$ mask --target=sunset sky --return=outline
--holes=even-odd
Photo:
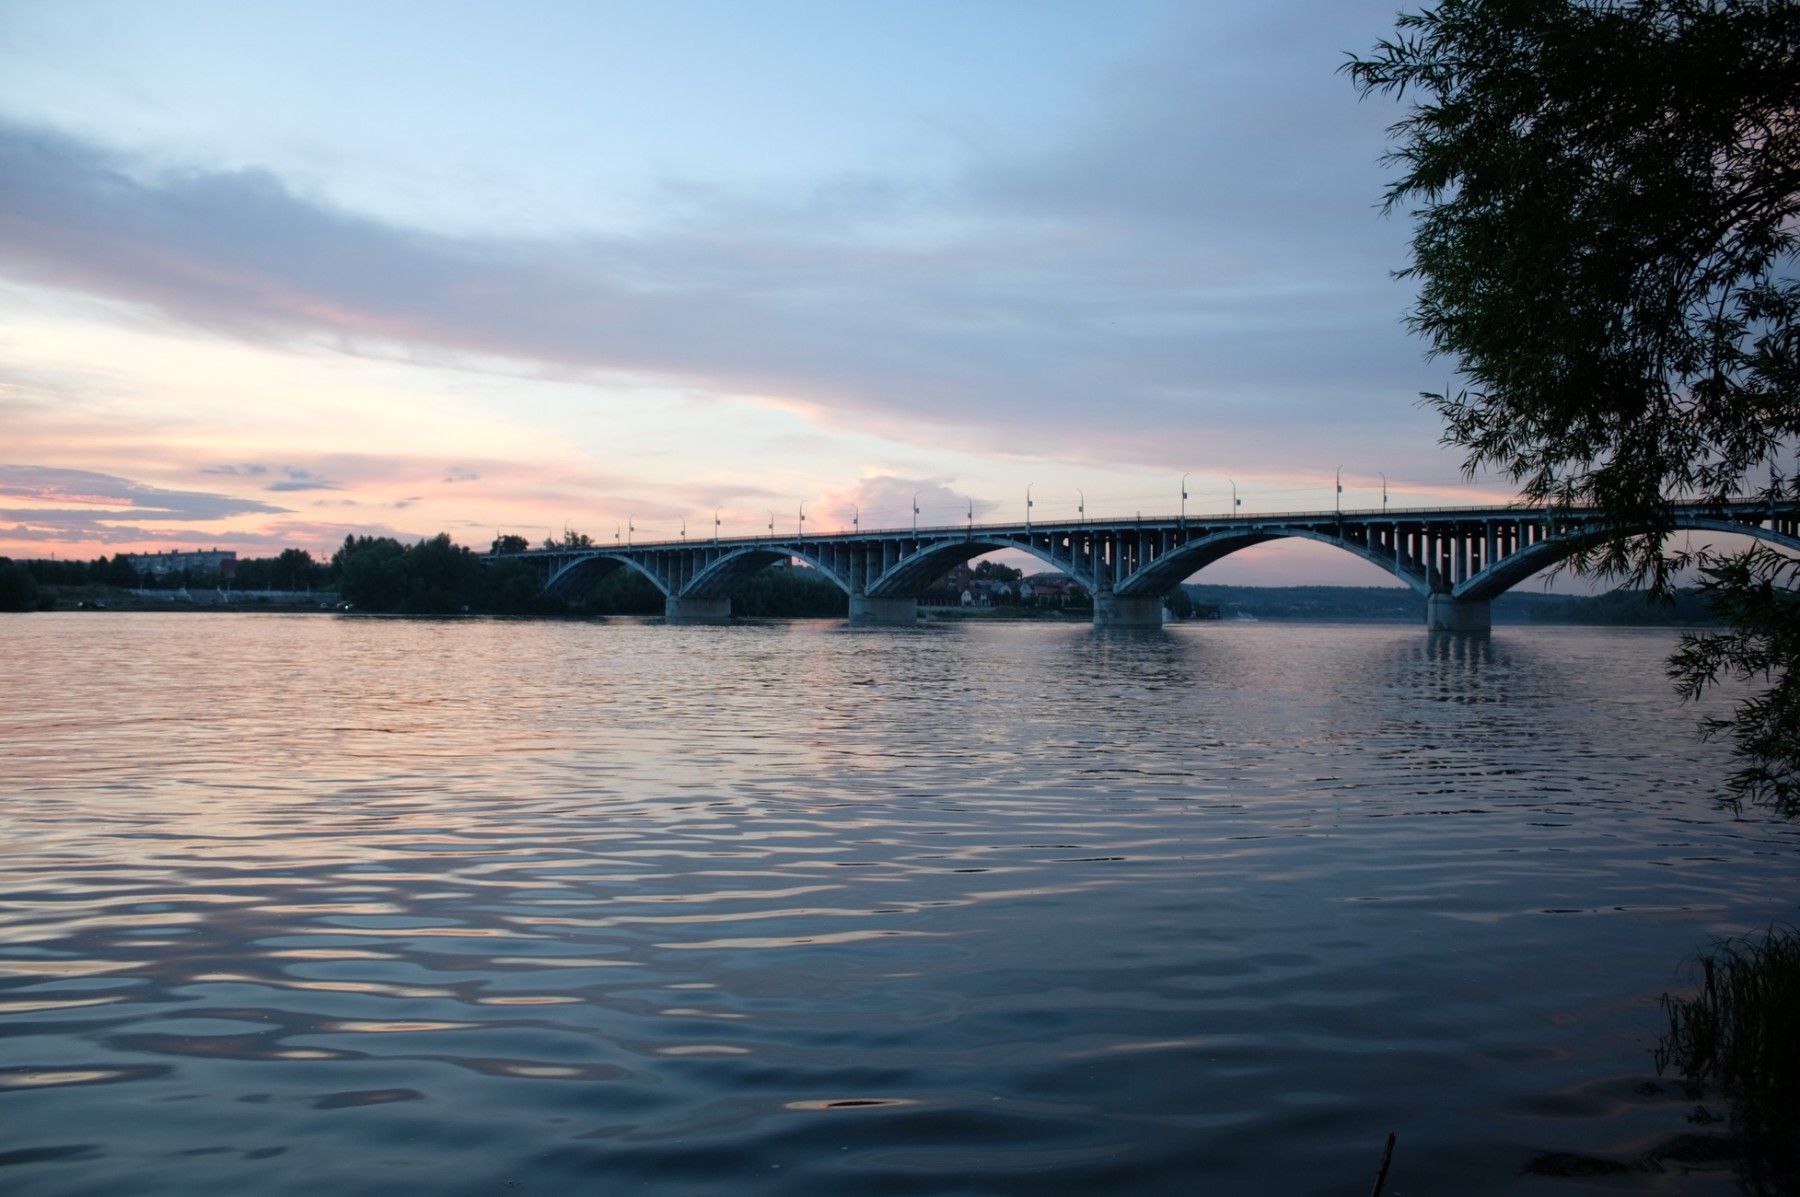
[[[292,545],[327,554],[349,532],[421,537],[442,530],[481,548],[500,530],[541,538],[570,526],[607,540],[629,517],[640,539],[696,534],[791,528],[804,501],[809,531],[907,524],[915,491],[926,523],[1021,517],[1028,484],[1041,520],[1088,514],[1173,513],[1187,472],[1191,514],[1226,511],[1233,480],[1248,512],[1328,508],[1340,465],[1347,507],[1379,507],[1383,472],[1395,506],[1508,500],[1503,481],[1466,482],[1418,393],[1446,382],[1401,324],[1407,219],[1381,216],[1383,132],[1401,110],[1359,100],[1336,68],[1392,29],[1392,1],[1257,3],[278,3],[0,1],[0,555],[34,557],[214,545],[262,556]],[[1373,568],[1315,545],[1247,551],[1201,580],[1393,583]]]

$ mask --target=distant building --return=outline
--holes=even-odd
[[[195,576],[229,578],[235,572],[237,557],[235,551],[211,549],[190,551],[176,550],[146,554],[123,554],[124,558],[139,575],[156,578],[187,572]]]
[[[939,583],[954,593],[960,593],[968,588],[975,579],[973,570],[966,562],[953,567]]]
[[[1007,582],[988,579],[977,579],[968,583],[963,590],[963,606],[973,605],[983,607],[991,606],[1004,599],[1010,599],[1014,593],[1013,587]]]
[[[1086,589],[1068,575],[1054,572],[1046,572],[1033,575],[1021,582],[1019,591],[1021,599],[1036,600],[1049,600],[1057,604],[1072,598],[1085,596]]]

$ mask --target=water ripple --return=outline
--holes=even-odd
[[[975,626],[861,634],[823,623],[700,628],[69,613],[1,624],[12,683],[0,703],[10,794],[0,813],[0,1186],[35,1193],[447,1193],[640,1187],[682,1194],[1347,1192],[1366,1181],[1387,1130],[1399,1130],[1407,1192],[1515,1192],[1522,1164],[1548,1151],[1630,1155],[1687,1125],[1681,1094],[1645,1089],[1659,995],[1705,938],[1789,916],[1798,828],[1724,816],[1708,800],[1725,758],[1664,695],[1662,633],[1508,630],[1465,644],[1402,628],[1209,625],[1123,638],[1056,626]],[[208,677],[261,678],[222,693]]]

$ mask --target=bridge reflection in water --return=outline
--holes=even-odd
[[[662,591],[670,621],[715,622],[730,618],[730,593],[752,574],[778,562],[799,558],[847,592],[852,625],[908,625],[916,619],[919,596],[950,569],[972,558],[1002,549],[1025,552],[1066,573],[1093,595],[1096,626],[1158,626],[1165,597],[1192,574],[1242,548],[1288,537],[1330,544],[1387,571],[1426,598],[1429,629],[1477,633],[1490,627],[1490,600],[1533,574],[1604,537],[1611,530],[1594,510],[1472,507],[1424,510],[1296,513],[1228,518],[1166,518],[1039,524],[979,524],[817,536],[772,536],[539,550],[507,555],[537,567],[546,593],[575,596],[617,568],[635,569]],[[1683,505],[1674,510],[1676,528],[1750,536],[1800,553],[1800,503],[1735,502],[1721,505]]]

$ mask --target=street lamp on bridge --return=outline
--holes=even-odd
[[[1382,484],[1382,509],[1384,516],[1388,508],[1388,484],[1385,473],[1380,473]]]
[[[853,507],[853,531],[856,535],[860,533],[860,511],[859,507]]]
[[[1336,479],[1336,486],[1335,509],[1337,514],[1342,515],[1342,499],[1343,489],[1341,477],[1342,473],[1342,464],[1337,468]]]
[[[615,549],[619,548],[622,542],[621,535],[621,525],[615,521]]]
[[[803,539],[805,517],[803,501],[798,506],[797,538]]]
[[[1025,526],[1028,536],[1031,529],[1031,513],[1033,505],[1031,494],[1034,483],[1028,483],[1026,490],[1026,499]]]
[[[1078,517],[1081,523],[1085,524],[1085,493],[1078,487]]]
[[[680,525],[680,538],[684,543],[686,539],[686,531],[685,518],[682,518]]]
[[[775,513],[772,509],[768,511],[769,521],[767,526],[771,540],[775,535]]]
[[[916,539],[918,532],[918,517],[920,513],[920,509],[918,501],[920,492],[915,492],[912,503],[912,512],[913,534]]]
[[[715,509],[714,528],[714,542],[716,546],[720,538],[720,526],[719,509]]]
[[[632,535],[635,531],[634,515],[628,515],[626,544],[629,548],[632,542]]]
[[[1228,514],[1229,518],[1236,518],[1238,508],[1241,507],[1241,501],[1238,497],[1234,481],[1228,478],[1228,483],[1231,487],[1232,499],[1232,507]]]
[[[1189,494],[1187,487],[1188,473],[1184,473],[1181,478],[1181,495],[1180,522],[1184,527],[1185,523],[1185,509]]]

